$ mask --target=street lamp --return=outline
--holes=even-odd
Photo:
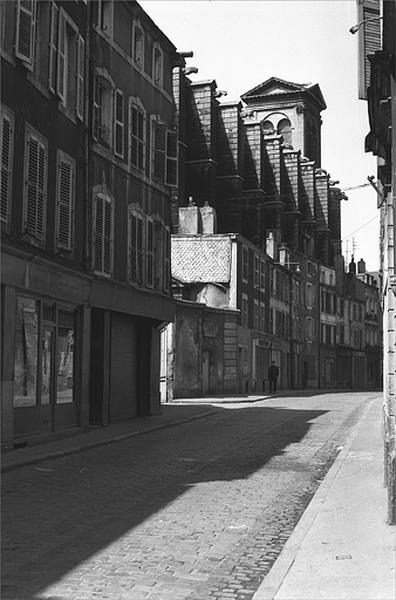
[[[356,34],[359,30],[361,26],[367,22],[379,20],[384,18],[381,16],[376,16],[378,17],[373,17],[365,19],[357,24],[353,26],[349,29],[349,32],[352,34]]]

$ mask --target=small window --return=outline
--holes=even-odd
[[[1,152],[1,222],[7,224],[9,220],[10,208],[11,202],[13,162],[14,136],[14,120],[10,112],[2,107]]]
[[[249,276],[249,251],[247,247],[243,245],[242,252],[242,280],[246,283],[248,282]]]
[[[74,195],[75,183],[75,163],[73,159],[61,151],[58,151],[57,164],[57,246],[68,250],[72,249],[73,237]]]
[[[25,232],[41,242],[45,239],[46,231],[47,188],[47,172],[48,162],[47,143],[44,139],[29,131],[26,136],[25,157],[25,177],[24,200],[24,226]]]
[[[132,56],[134,61],[138,68],[142,69],[144,65],[144,33],[142,28],[139,22],[135,21],[133,25],[132,44]]]
[[[111,198],[105,195],[100,193],[95,197],[95,238],[94,261],[94,266],[95,272],[108,276],[111,276],[113,265],[113,204]]]
[[[153,79],[155,85],[162,88],[163,86],[163,53],[158,43],[156,41],[153,45],[153,63],[152,67]]]
[[[122,92],[116,89],[114,97],[114,153],[119,157],[123,158],[124,154],[124,97]]]
[[[36,14],[36,0],[17,0],[16,29],[15,55],[27,65],[33,68],[34,52],[35,26]]]
[[[129,161],[131,165],[144,172],[145,158],[145,112],[141,104],[130,98],[129,123]]]
[[[142,214],[134,209],[129,209],[128,227],[129,227],[128,235],[129,241],[129,280],[133,283],[142,285],[144,281],[144,222]]]

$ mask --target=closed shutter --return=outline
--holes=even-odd
[[[141,285],[144,280],[144,237],[143,224],[143,220],[139,214],[137,222],[137,283]]]
[[[131,210],[129,213],[129,277],[130,281],[136,283],[137,279],[137,268],[136,270],[137,262],[137,238],[136,234],[137,228],[137,219],[136,215]]]
[[[95,223],[95,271],[107,275],[111,275],[112,269],[112,245],[113,241],[112,228],[112,204],[110,200],[105,198],[102,196],[97,196],[96,200]]]
[[[49,88],[54,94],[56,91],[56,87],[57,78],[56,80],[57,70],[57,54],[58,32],[58,13],[59,11],[57,6],[54,1],[51,6],[50,36],[49,47],[49,67],[48,82]]]
[[[12,121],[7,115],[3,114],[2,119],[1,153],[1,211],[0,216],[2,222],[7,223],[9,216],[12,178],[13,129]]]
[[[381,11],[380,0],[360,0],[358,3],[358,13],[357,22],[362,24],[358,32],[359,40],[358,70],[359,72],[359,86],[358,95],[359,99],[367,99],[367,89],[370,84],[370,79],[371,65],[368,56],[374,54],[376,51],[381,49],[382,40],[381,37],[381,20],[379,19]]]
[[[167,131],[166,166],[166,183],[171,186],[177,186],[177,157],[178,159],[177,152],[178,142],[177,133],[171,131]]]
[[[84,84],[85,80],[84,78],[85,46],[85,42],[83,38],[79,35],[77,39],[77,57],[76,80],[76,114],[79,119],[83,120],[84,116]]]
[[[154,283],[154,226],[153,221],[149,218],[147,218],[146,225],[146,285],[151,288],[153,287]]]
[[[28,136],[27,140],[26,159],[25,207],[25,225],[27,232],[41,241],[45,238],[46,218],[46,200],[47,152],[45,146],[33,136]]]
[[[170,263],[171,241],[170,231],[169,227],[165,227],[164,232],[164,276],[163,280],[164,284],[164,289],[165,293],[170,291],[170,282],[171,272]]]
[[[165,125],[157,122],[158,121],[152,121],[153,129],[153,134],[152,138],[153,144],[153,163],[152,168],[153,178],[163,182],[165,179],[166,136],[166,130]]]
[[[74,164],[72,160],[58,155],[58,175],[57,198],[57,246],[63,248],[70,250],[72,246],[73,218],[74,200]]]
[[[57,62],[57,92],[65,105],[66,102],[66,88],[67,66],[67,48],[66,25],[66,20],[62,8],[59,13],[58,45]]]
[[[124,97],[122,92],[116,89],[114,100],[114,151],[117,156],[123,157],[124,153]]]
[[[16,26],[16,35],[15,54],[19,58],[30,65],[33,65],[34,51],[35,21],[36,0],[18,0],[17,3]]]

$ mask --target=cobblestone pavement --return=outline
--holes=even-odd
[[[11,471],[3,475],[3,600],[183,600],[249,600],[278,555],[348,435],[373,393],[330,393],[311,397],[275,398],[249,405],[234,404],[217,408],[216,414],[200,420],[157,431],[105,446]]]

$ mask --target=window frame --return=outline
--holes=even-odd
[[[146,142],[147,144],[146,135],[146,112],[142,103],[138,97],[129,97],[129,101],[128,116],[129,120],[128,135],[128,164],[140,172],[145,173],[146,169]],[[139,134],[139,117],[142,121],[142,136],[141,138],[133,133],[132,128],[133,124],[132,111],[136,109],[136,120],[137,134]],[[137,156],[136,165],[133,161],[133,145],[136,144],[136,158]],[[141,167],[139,164],[139,147],[141,151],[142,161]]]
[[[146,223],[145,216],[142,210],[135,205],[130,205],[128,208],[128,260],[127,269],[128,281],[133,284],[141,286],[145,285],[146,281],[146,263],[145,259],[146,255],[145,247],[146,241]],[[134,235],[132,237],[132,219],[136,220]],[[139,225],[141,228],[141,242],[139,248]],[[132,254],[134,254],[134,273],[132,270]],[[134,239],[136,243],[132,243]]]
[[[145,58],[145,33],[144,29],[141,24],[140,19],[134,18],[132,25],[132,59],[134,63],[139,70],[144,70]],[[138,29],[141,33],[142,40],[141,41],[141,55],[139,56],[136,55],[136,32]]]
[[[22,227],[23,233],[25,233],[42,245],[44,245],[46,240],[47,214],[48,186],[48,140],[45,138],[29,125],[27,123],[25,134],[24,163],[23,213],[23,223]],[[43,187],[41,188],[42,198],[42,207],[41,211],[42,215],[41,232],[38,232],[37,221],[35,224],[35,231],[28,229],[29,195],[29,165],[30,155],[29,150],[30,144],[30,140],[34,140],[38,145],[38,154],[41,146],[44,156],[44,162]],[[36,203],[39,193],[39,187],[37,184],[36,188]],[[38,211],[37,204],[36,206],[36,221]],[[39,182],[39,174],[37,174],[37,183]],[[41,169],[38,163],[37,170]]]
[[[16,58],[20,59],[26,68],[33,72],[34,63],[35,37],[37,9],[37,0],[27,0],[31,2],[31,10],[27,10],[22,4],[23,1],[26,2],[26,0],[17,0],[16,7],[16,16],[15,39],[15,54]],[[22,16],[24,14],[26,18],[30,20],[29,27],[29,53],[24,53],[20,48],[21,44],[22,28],[21,30]]]
[[[119,89],[115,89],[113,95],[113,146],[115,155],[120,158],[124,158],[125,150],[125,101],[123,92]],[[118,108],[117,97],[122,98],[121,121],[118,117],[117,112]],[[117,151],[117,131],[119,131],[121,142],[121,151]]]

